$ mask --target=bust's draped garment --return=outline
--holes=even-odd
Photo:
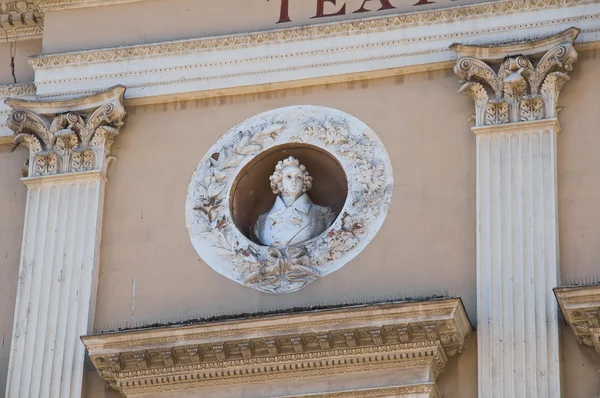
[[[267,246],[283,247],[303,242],[319,235],[331,225],[335,219],[335,215],[330,208],[317,205],[312,202],[306,193],[305,193],[287,208],[280,196],[277,196],[275,203],[269,212],[260,216],[254,228],[254,233],[261,243]]]

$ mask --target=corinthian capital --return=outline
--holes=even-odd
[[[110,148],[122,125],[125,114],[123,103],[124,87],[118,86],[91,96],[59,101],[34,101],[9,99],[5,102],[13,109],[8,118],[8,126],[14,133],[15,144],[24,144],[30,149],[30,156],[24,172],[26,176],[39,176],[89,171],[100,171],[104,173],[111,159]]]
[[[481,46],[454,44],[449,47],[459,55],[454,70],[463,85],[459,91],[469,94],[475,102],[475,118],[476,126],[493,125],[555,118],[557,114],[557,105],[560,89],[569,78],[567,74],[577,59],[577,53],[572,45],[580,31],[576,28],[571,28],[556,35],[536,40],[495,46]]]

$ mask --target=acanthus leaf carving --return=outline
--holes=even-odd
[[[450,47],[460,53],[454,70],[463,85],[459,92],[466,92],[474,99],[476,108],[476,126],[491,125],[538,120],[556,117],[558,93],[568,78],[567,73],[571,71],[577,59],[577,53],[572,45],[579,30],[573,28],[554,36],[531,43],[532,48],[542,50],[542,55],[512,55],[507,47],[503,55],[503,46],[485,47],[454,45]],[[481,52],[482,60],[472,56],[461,56],[467,47],[469,54]],[[504,57],[497,67],[497,72],[493,72],[499,57]],[[487,89],[495,95],[492,99],[488,98]],[[553,47],[543,47],[548,43],[554,43]],[[556,45],[557,37],[564,41]],[[484,57],[491,52],[489,59]],[[481,116],[484,109],[486,116]]]
[[[61,109],[58,113],[52,114],[45,110],[38,113],[32,110],[34,102],[21,101],[15,100],[11,105],[13,110],[8,117],[8,126],[15,134],[14,144],[25,144],[30,151],[26,175],[30,177],[48,175],[98,170],[104,173],[110,160],[110,148],[123,123],[125,112],[122,102],[124,88],[120,86],[110,90],[115,96],[99,106],[92,106],[91,110],[73,111]],[[46,109],[49,103],[40,103],[39,109]],[[95,96],[81,99],[84,101]]]

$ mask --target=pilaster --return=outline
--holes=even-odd
[[[572,28],[544,39],[493,46],[468,46],[457,44],[450,46],[459,56],[454,70],[464,84],[459,91],[470,94],[475,102],[475,123],[477,182],[477,269],[479,397],[561,397],[558,310],[552,291],[559,283],[556,139],[560,128],[557,105],[559,93],[578,55],[572,45],[579,31]]]
[[[47,102],[20,100],[6,100],[13,110],[8,119],[8,125],[15,133],[15,143],[25,145],[31,150],[22,181],[27,185],[27,199],[8,377],[6,398],[37,397],[80,397],[81,393],[85,348],[78,338],[90,331],[93,323],[97,283],[102,216],[107,167],[110,160],[110,147],[121,126],[125,113],[122,103],[124,88],[119,86],[89,97],[65,101]]]

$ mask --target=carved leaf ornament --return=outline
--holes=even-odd
[[[205,262],[219,273],[239,283],[267,293],[277,294],[297,291],[317,279],[337,270],[357,255],[372,239],[384,221],[391,199],[393,181],[391,164],[384,146],[374,132],[359,120],[338,110],[313,106],[293,106],[266,112],[247,120],[223,135],[201,160],[190,182],[186,204],[186,222],[194,248]],[[240,232],[233,221],[229,206],[232,186],[241,169],[264,151],[289,143],[310,144],[328,152],[342,165],[348,179],[348,194],[345,204],[334,223],[320,235],[300,244],[284,247],[267,247],[253,242]]]
[[[562,34],[565,38],[565,41],[549,49],[538,59],[520,55],[506,57],[497,68],[497,72],[487,63],[471,55],[459,58],[453,70],[464,84],[459,91],[469,94],[474,100],[476,109],[475,120],[476,126],[493,125],[555,118],[557,114],[557,104],[560,91],[565,82],[569,80],[568,73],[577,59],[577,54],[573,46],[573,42],[579,30],[571,29]]]
[[[24,175],[31,177],[96,170],[105,172],[110,159],[110,148],[122,125],[125,114],[125,109],[118,98],[99,107],[90,113],[68,112],[55,114],[53,118],[24,109],[19,109],[12,111],[8,118],[8,126],[14,133],[14,144],[24,144],[29,148],[30,154]]]

